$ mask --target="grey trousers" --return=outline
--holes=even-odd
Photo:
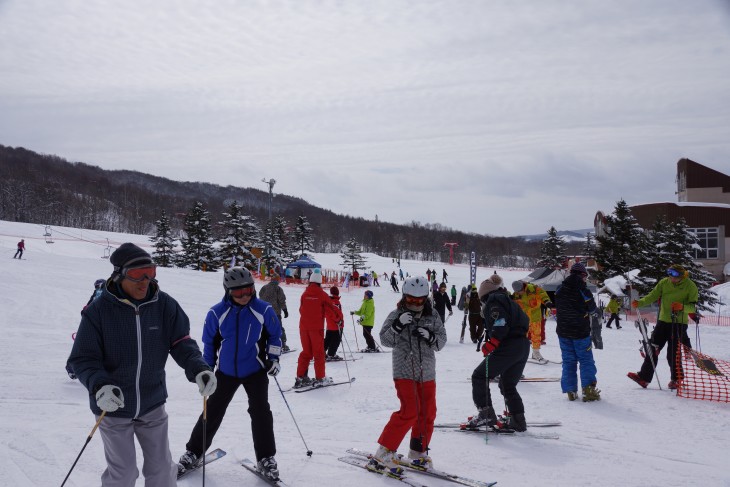
[[[139,474],[136,464],[135,436],[143,452],[143,473],[145,480],[145,487],[176,487],[177,467],[172,460],[168,436],[168,416],[163,405],[134,420],[127,418],[117,418],[106,416],[101,422],[99,429],[104,446],[107,468],[102,475],[102,487],[134,487]]]

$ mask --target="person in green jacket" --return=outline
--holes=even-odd
[[[618,313],[619,309],[619,303],[617,297],[612,295],[606,308],[610,314],[609,320],[605,328],[611,328],[611,324],[615,319],[616,325],[616,329],[621,329],[620,321]]]
[[[694,320],[696,316],[696,304],[699,296],[696,284],[688,277],[688,273],[681,265],[673,264],[667,271],[668,277],[661,279],[649,294],[642,299],[632,301],[632,308],[644,307],[661,299],[659,317],[650,339],[654,351],[653,358],[647,355],[639,373],[630,372],[626,375],[644,388],[650,383],[654,374],[654,365],[662,348],[668,343],[667,358],[671,373],[671,380],[668,385],[669,390],[677,389],[677,380],[682,378],[682,371],[681,364],[677,364],[676,355],[679,341],[685,346],[692,347],[687,333],[688,323],[688,317]]]
[[[363,335],[367,344],[367,348],[362,351],[367,352],[377,352],[379,351],[372,336],[372,331],[375,320],[375,308],[373,296],[373,292],[369,290],[365,291],[363,302],[357,311],[351,311],[350,314],[360,316],[358,322],[363,328]]]
[[[456,301],[457,291],[455,285],[452,284],[451,291],[450,289],[451,299],[451,305],[454,306],[456,305]]]

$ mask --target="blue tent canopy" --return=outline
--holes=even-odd
[[[296,261],[287,264],[286,268],[298,269],[302,269],[321,268],[321,265],[307,256],[307,255],[303,254],[303,255],[299,257]]]

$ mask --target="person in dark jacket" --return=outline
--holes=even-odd
[[[224,283],[225,295],[222,301],[211,308],[206,317],[203,330],[204,358],[207,364],[212,367],[218,364],[216,374],[218,388],[208,401],[207,410],[207,427],[204,434],[202,413],[199,418],[186,445],[186,452],[180,457],[179,466],[181,473],[199,463],[210,445],[237,390],[242,385],[248,397],[248,411],[251,421],[253,443],[258,469],[271,480],[279,480],[278,466],[274,457],[276,450],[273,426],[273,418],[268,400],[269,376],[275,377],[280,371],[279,358],[281,351],[281,325],[272,306],[257,297],[251,272],[242,267],[233,267],[224,272]]]
[[[577,369],[580,365],[580,376],[584,401],[594,401],[600,399],[600,391],[596,387],[596,368],[592,350],[590,315],[598,314],[598,310],[592,294],[587,288],[586,281],[588,274],[585,266],[578,261],[571,267],[570,274],[557,289],[555,295],[555,301],[557,312],[557,330],[563,361],[561,383],[562,392],[567,394],[569,400],[574,401],[578,396]]]
[[[470,292],[467,294],[466,299],[465,306],[468,311],[468,320],[470,335],[472,342],[476,344],[479,338],[483,335],[484,329],[484,320],[481,314],[481,304],[476,286],[473,284]]]
[[[17,250],[13,258],[23,259],[22,258],[22,256],[25,249],[24,239],[20,239],[22,240],[17,244]]]
[[[442,321],[442,323],[445,323],[445,312],[448,307],[449,312],[449,316],[453,315],[452,307],[449,296],[447,294],[447,288],[446,284],[442,282],[439,287],[437,292],[433,294],[433,298],[434,308],[436,310]]]
[[[124,243],[110,255],[114,269],[101,294],[84,310],[69,361],[80,382],[88,389],[91,410],[98,417],[105,412],[99,428],[108,465],[101,478],[102,486],[132,486],[139,474],[136,464],[135,435],[143,452],[145,485],[157,487],[176,487],[177,465],[172,461],[168,437],[168,418],[164,406],[167,396],[165,381],[165,365],[169,355],[184,369],[188,380],[197,383],[201,395],[209,396],[215,391],[217,382],[211,368],[206,364],[196,343],[190,336],[189,320],[177,302],[160,290],[156,280],[156,268],[149,254],[134,244]]]
[[[326,327],[324,343],[326,356],[325,361],[337,361],[344,359],[335,353],[340,346],[344,325],[344,321],[338,318],[341,314],[342,307],[340,303],[340,296],[339,289],[335,286],[330,287],[330,298],[335,306],[341,311],[338,315],[328,308],[325,313],[326,321]]]
[[[280,275],[274,272],[269,283],[262,286],[258,293],[258,298],[270,304],[274,310],[281,325],[281,330],[282,352],[287,352],[291,350],[286,344],[287,341],[285,329],[283,325],[282,313],[284,318],[288,318],[289,314],[286,304],[286,296],[280,284]]]
[[[396,272],[392,272],[390,279],[390,283],[392,288],[394,292],[398,293],[400,292],[397,279],[395,273]]]
[[[495,429],[499,424],[492,402],[489,386],[489,380],[499,377],[499,387],[504,397],[505,405],[509,415],[501,427],[514,429],[518,431],[525,431],[527,427],[526,423],[524,405],[516,387],[522,376],[529,353],[530,343],[526,335],[529,328],[529,319],[516,302],[511,299],[508,292],[502,287],[503,281],[499,275],[494,274],[480,284],[478,295],[483,305],[483,313],[486,321],[485,340],[481,348],[484,358],[472,373],[472,398],[478,411],[466,424],[467,428],[471,429],[486,425]]]

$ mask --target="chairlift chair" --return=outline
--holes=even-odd
[[[109,239],[105,239],[107,240],[107,246],[104,250],[104,253],[102,257],[101,258],[105,259],[109,259],[110,257],[111,251],[111,247],[109,241]]]
[[[51,229],[50,225],[46,225],[45,227],[44,236],[46,244],[50,244],[54,243],[54,242],[52,238]]]

